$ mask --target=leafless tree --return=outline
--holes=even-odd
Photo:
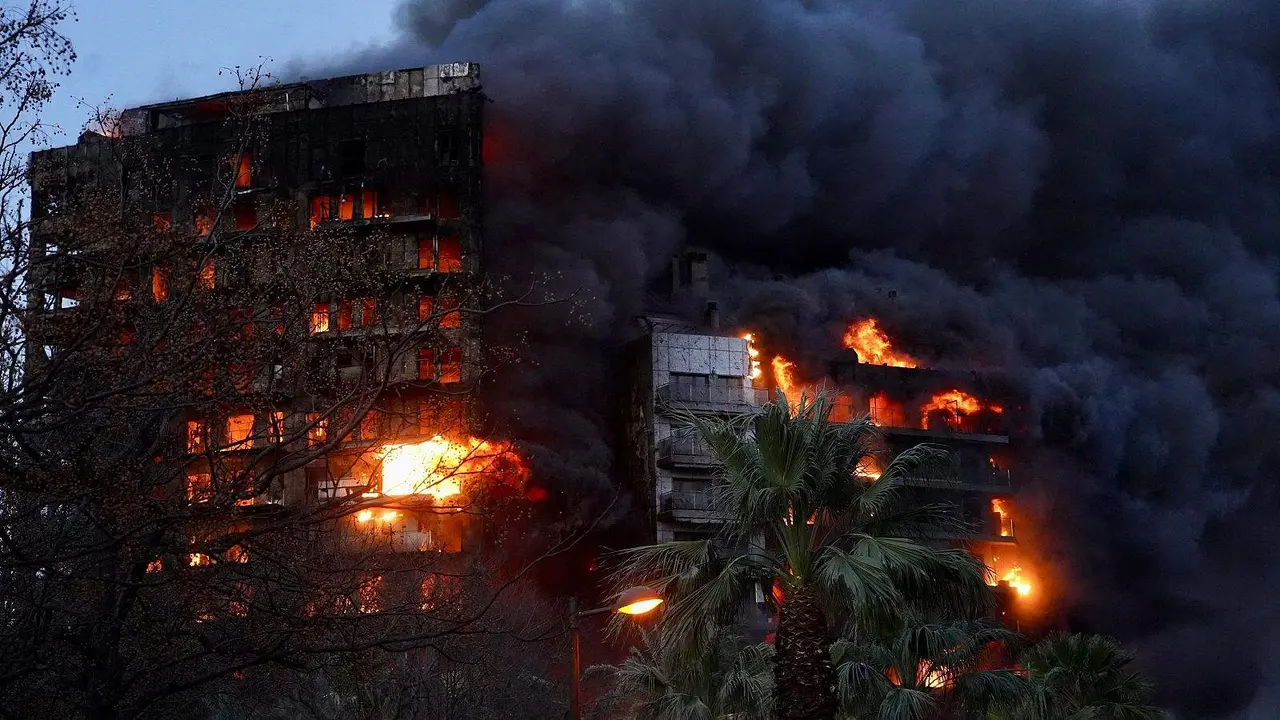
[[[12,135],[0,135],[0,214],[5,219],[0,304],[3,362],[0,426],[0,715],[26,718],[129,718],[203,712],[210,696],[253,696],[251,689],[324,671],[347,682],[343,669],[363,667],[374,673],[412,669],[423,688],[458,679],[494,650],[488,638],[507,635],[526,643],[547,642],[555,628],[515,624],[507,597],[524,586],[533,566],[573,541],[549,532],[542,542],[502,545],[502,530],[525,511],[523,460],[470,407],[471,390],[507,356],[479,347],[471,328],[484,316],[531,297],[502,295],[462,264],[429,268],[439,275],[430,294],[405,282],[403,245],[376,227],[352,227],[334,207],[308,208],[295,194],[254,186],[254,148],[268,139],[263,109],[273,102],[273,89],[260,69],[239,73],[244,92],[227,97],[216,162],[188,168],[153,135],[126,133],[119,116],[101,114],[73,151],[45,154],[29,169],[16,149],[40,131],[39,110],[49,91],[48,73],[64,69],[72,48],[55,30],[65,11],[35,0],[22,20],[6,11],[0,24],[0,58],[13,66],[3,86]],[[29,219],[17,205],[27,175],[38,189]],[[351,687],[333,683],[339,717],[350,708]],[[193,210],[183,218],[164,210],[176,204]]]

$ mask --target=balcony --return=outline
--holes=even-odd
[[[688,384],[681,383],[664,385],[657,388],[655,395],[659,407],[677,408],[697,412],[736,413],[745,412],[768,402],[768,390],[732,385]]]
[[[1010,493],[1015,489],[1011,474],[1007,469],[996,468],[989,465],[967,462],[952,455],[948,467],[929,469],[922,468],[906,476],[903,481],[905,485],[916,487],[950,489],[995,493]]]
[[[672,436],[661,441],[658,446],[658,463],[666,467],[693,467],[706,468],[715,465],[717,461],[711,449],[699,436]]]
[[[692,522],[721,522],[723,518],[723,512],[717,510],[713,492],[709,490],[678,490],[662,494],[660,498],[660,517],[669,520],[678,520]]]

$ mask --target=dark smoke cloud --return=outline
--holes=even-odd
[[[1034,460],[1035,543],[1060,568],[1062,594],[1083,626],[1119,634],[1138,648],[1168,701],[1189,717],[1280,717],[1280,622],[1276,468],[1280,466],[1280,304],[1278,300],[1280,4],[1258,0],[984,0],[978,3],[931,0],[625,0],[424,0],[404,6],[405,37],[396,45],[350,61],[344,71],[458,60],[482,62],[491,105],[487,152],[489,266],[514,275],[553,273],[558,288],[581,290],[573,308],[519,318],[537,364],[513,374],[502,407],[536,444],[541,462],[567,492],[589,498],[609,487],[616,465],[608,397],[616,348],[675,250],[689,242],[712,248],[733,319],[758,326],[812,369],[837,347],[839,328],[851,318],[875,313],[902,341],[928,343],[937,359],[961,365],[1001,366],[1024,383],[1044,449]]]

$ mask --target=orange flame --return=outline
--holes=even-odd
[[[428,495],[438,499],[451,498],[463,493],[463,483],[479,476],[505,474],[521,482],[528,472],[521,458],[505,443],[494,443],[473,437],[460,441],[453,441],[438,435],[424,442],[387,445],[381,450],[382,472],[382,494],[394,496]],[[384,515],[383,520],[391,519]]]
[[[750,379],[754,381],[760,378],[763,372],[759,358],[760,352],[755,346],[754,333],[745,333],[739,337],[746,341],[749,360],[749,365]]]
[[[855,470],[856,476],[862,479],[873,481],[879,480],[883,472],[882,464],[877,456],[873,455],[867,455],[857,466]]]
[[[921,406],[921,428],[931,430],[931,422],[940,419],[945,426],[954,430],[968,430],[971,425],[968,421],[970,417],[985,410],[995,414],[1003,414],[1003,407],[997,404],[985,402],[961,390],[953,389],[934,394],[927,403]]]
[[[1034,583],[1030,573],[1026,571],[1016,558],[1006,559],[996,556],[991,558],[991,571],[988,577],[988,583],[995,586],[1004,581],[1013,589],[1019,598],[1026,599],[1034,593]]]
[[[791,402],[795,402],[802,390],[798,387],[793,374],[795,363],[781,356],[774,356],[771,362],[776,387],[783,392]]]
[[[867,364],[912,368],[918,367],[918,362],[909,355],[895,350],[890,339],[878,326],[878,321],[874,318],[867,318],[850,324],[843,337],[843,344],[847,348],[855,351],[860,362]]]
[[[1000,529],[999,534],[1003,537],[1012,537],[1012,520],[1005,506],[1005,501],[998,498],[993,498],[991,502],[992,511],[998,515],[1000,519]]]

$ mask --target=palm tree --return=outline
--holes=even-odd
[[[617,666],[596,666],[588,669],[588,674],[608,676],[614,682],[611,691],[602,701],[606,708],[623,710],[623,715],[611,711],[609,717],[625,717],[642,720],[765,720],[772,717],[772,697],[773,683],[770,665],[774,648],[764,644],[747,645],[734,631],[724,627],[712,627],[704,635],[705,644],[694,662],[687,662],[670,635],[659,630],[643,632],[641,646],[632,648],[629,658]]]
[[[1028,693],[1019,702],[1007,705],[998,717],[1034,720],[1057,720],[1069,718],[1111,718],[1129,720],[1149,720],[1167,716],[1163,710],[1149,705],[1154,691],[1152,683],[1138,672],[1128,669],[1134,658],[1114,639],[1105,636],[1086,634],[1055,634],[1028,648],[1019,659],[1029,683]]]
[[[717,460],[716,502],[725,519],[718,541],[675,541],[625,551],[621,576],[648,582],[668,598],[665,623],[690,648],[698,647],[705,627],[733,622],[761,582],[770,584],[781,595],[775,648],[775,702],[778,716],[787,720],[827,720],[836,714],[835,673],[828,650],[833,624],[872,626],[912,606],[958,618],[990,602],[982,565],[962,550],[935,548],[921,540],[929,531],[956,526],[947,506],[903,507],[902,481],[924,465],[941,464],[947,453],[937,448],[921,445],[896,455],[876,480],[869,479],[867,469],[878,465],[879,433],[867,417],[845,424],[830,422],[831,397],[822,391],[811,401],[804,396],[793,410],[782,395],[756,413],[728,418],[682,417],[703,439]],[[724,547],[747,546],[747,552],[727,552]]]
[[[871,640],[859,639],[839,640],[832,647],[832,655],[837,667],[837,689],[843,714],[848,718],[884,720],[926,720],[939,717],[985,717],[986,708],[995,704],[1007,705],[1021,700],[1028,692],[1028,682],[1014,671],[1002,669],[983,670],[982,665],[998,659],[998,654],[1018,638],[1016,633],[983,622],[954,621],[943,623],[913,623],[888,636]]]

